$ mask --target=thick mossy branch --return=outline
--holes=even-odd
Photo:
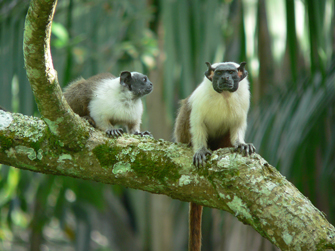
[[[54,70],[51,56],[50,45],[51,26],[54,13],[56,7],[57,1],[37,0],[32,0],[28,12],[25,23],[24,42],[24,52],[25,66],[28,78],[35,96],[39,110],[50,129],[53,134],[60,136],[68,135],[69,137],[64,141],[71,147],[79,148],[83,141],[88,137],[88,131],[78,116],[74,116],[73,112],[69,107],[62,95],[62,92],[57,79],[57,72]]]
[[[323,250],[327,248],[335,248],[335,228],[329,223],[321,212],[273,167],[257,154],[245,158],[231,149],[221,149],[213,154],[206,167],[197,170],[192,164],[192,150],[185,145],[180,145],[165,141],[126,135],[118,139],[109,139],[100,131],[88,128],[89,136],[79,151],[70,148],[64,143],[63,138],[57,137],[51,132],[45,122],[37,118],[24,116],[20,114],[13,114],[0,111],[0,163],[14,166],[18,168],[44,173],[68,176],[111,184],[117,184],[154,193],[163,194],[184,201],[191,201],[209,207],[217,208],[230,212],[243,222],[250,225],[282,250]]]
[[[0,111],[0,163],[37,172],[68,176],[111,184],[117,184],[154,193],[164,194],[183,201],[191,201],[206,206],[225,210],[233,214],[244,223],[250,225],[282,250],[323,250],[327,248],[335,248],[335,228],[327,221],[322,213],[274,168],[257,154],[247,158],[235,153],[230,149],[221,149],[213,154],[206,167],[197,170],[192,164],[192,150],[184,145],[127,135],[118,139],[109,139],[102,132],[90,129],[84,121],[72,112],[62,95],[57,78],[57,74],[53,67],[50,49],[50,41],[51,25],[57,0],[32,0],[27,14],[24,38],[24,54],[27,73],[39,109],[44,120]]]

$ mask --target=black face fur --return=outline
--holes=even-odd
[[[135,96],[136,97],[141,97],[150,93],[153,89],[153,85],[150,81],[147,76],[140,73],[135,72],[131,73],[128,71],[122,71],[120,75],[120,84],[127,87]]]
[[[212,80],[213,88],[216,92],[221,93],[224,91],[234,92],[238,89],[239,85],[239,82],[245,78],[248,74],[246,70],[244,68],[246,64],[245,62],[242,62],[238,68],[233,64],[227,63],[222,63],[218,65],[214,68],[207,62],[206,62],[208,69],[205,73],[206,76],[211,82]]]

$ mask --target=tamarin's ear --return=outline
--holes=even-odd
[[[128,71],[124,71],[120,73],[120,84],[124,86],[128,86],[129,88],[131,77],[131,73]]]
[[[240,79],[240,81],[244,79],[246,76],[247,78],[248,73],[244,68],[246,64],[246,62],[242,62],[238,68],[237,67],[238,71],[238,75]]]
[[[209,62],[205,62],[205,64],[206,64],[208,68],[206,72],[205,71],[205,76],[211,81],[212,81],[214,73],[214,68],[212,68],[211,64]]]

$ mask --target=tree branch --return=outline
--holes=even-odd
[[[36,172],[68,176],[111,184],[117,184],[154,193],[164,194],[176,199],[195,202],[202,205],[227,211],[235,215],[240,221],[250,225],[282,250],[322,250],[326,248],[335,248],[335,228],[327,221],[322,213],[273,167],[257,154],[247,158],[235,153],[230,149],[220,149],[213,154],[206,167],[198,170],[192,165],[192,151],[184,145],[179,145],[163,141],[126,135],[118,139],[109,139],[101,132],[88,127],[87,123],[74,114],[65,101],[58,83],[56,72],[53,68],[49,45],[51,24],[57,0],[32,0],[30,6],[26,21],[24,39],[24,51],[27,74],[43,119],[8,113],[0,110],[0,163]]]
[[[11,114],[0,110],[0,163],[36,172],[68,176],[110,184],[117,184],[154,193],[166,195],[179,200],[195,202],[202,205],[227,211],[233,214],[244,223],[250,225],[266,238],[282,250],[322,250],[326,248],[335,248],[335,228],[329,223],[321,212],[273,167],[257,154],[247,158],[236,153],[231,149],[220,149],[213,154],[206,167],[197,170],[192,164],[192,150],[185,145],[172,143],[161,140],[126,135],[118,139],[108,139],[101,131],[90,129],[90,136],[80,151],[74,151],[68,148],[61,138],[57,139],[50,132],[45,122],[37,118],[24,116],[20,114]]]
[[[28,12],[25,23],[24,42],[23,48],[24,52],[25,65],[28,78],[30,83],[37,103],[38,108],[49,128],[54,135],[63,136],[67,135],[67,137],[63,137],[64,142],[70,147],[79,148],[82,143],[88,136],[88,131],[78,116],[75,116],[62,95],[61,89],[58,83],[57,74],[53,67],[50,48],[50,44],[51,26],[57,2],[57,0],[50,1],[46,0],[32,0]]]

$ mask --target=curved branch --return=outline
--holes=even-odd
[[[322,213],[274,168],[257,154],[247,158],[233,152],[229,149],[221,149],[213,154],[206,167],[197,171],[192,164],[192,151],[184,145],[178,145],[168,142],[145,138],[125,136],[115,140],[106,138],[102,132],[91,129],[70,109],[63,97],[52,62],[50,50],[50,32],[53,15],[57,0],[31,0],[25,26],[24,43],[24,52],[27,74],[44,121],[36,118],[0,111],[0,163],[37,172],[68,176],[111,184],[117,184],[154,193],[164,194],[176,199],[195,202],[202,205],[227,211],[235,215],[240,221],[250,225],[282,250],[322,250],[328,248],[335,248],[335,229],[326,219]]]
[[[250,225],[282,250],[323,250],[327,248],[335,248],[335,228],[329,223],[321,212],[273,167],[257,154],[247,158],[235,153],[230,149],[220,149],[213,154],[206,167],[198,170],[192,164],[192,150],[184,145],[127,135],[116,140],[107,138],[101,131],[90,129],[90,135],[81,151],[72,151],[60,140],[56,141],[52,139],[45,123],[40,119],[21,115],[6,113],[0,110],[0,163],[37,172],[68,176],[111,184],[117,184],[154,193],[164,194],[176,199],[195,202],[202,205],[227,211],[233,214],[242,222]]]
[[[82,121],[78,116],[74,116],[74,114],[63,97],[61,89],[58,83],[57,73],[53,67],[50,48],[50,44],[51,26],[57,2],[57,0],[50,1],[46,0],[32,0],[30,4],[25,24],[24,41],[24,56],[27,75],[37,102],[38,108],[48,126],[54,135],[62,137],[65,143],[72,147],[77,147],[81,145],[83,140],[88,137],[88,132]]]

